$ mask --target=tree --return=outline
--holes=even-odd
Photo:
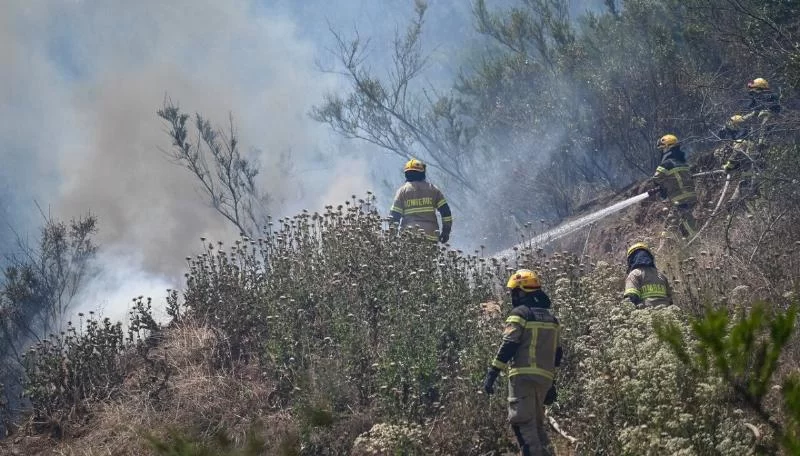
[[[607,11],[570,16],[568,0],[518,0],[505,9],[492,8],[488,0],[475,0],[472,7],[477,33],[486,38],[483,46],[466,53],[472,58],[457,63],[462,68],[447,95],[434,97],[435,91],[419,86],[426,69],[421,42],[425,3],[418,2],[415,17],[404,36],[396,38],[392,72],[384,79],[369,67],[366,56],[367,42],[358,36],[349,42],[334,30],[341,73],[351,85],[347,95],[329,95],[311,115],[345,137],[367,141],[404,158],[415,155],[441,170],[456,193],[452,196],[462,211],[484,213],[474,231],[499,233],[507,245],[507,233],[490,223],[504,224],[508,216],[521,220],[566,217],[599,191],[621,191],[633,181],[652,175],[661,157],[652,144],[665,133],[676,133],[690,156],[720,140],[714,133],[743,104],[744,82],[758,75],[774,78],[775,86],[795,84],[800,52],[794,42],[800,26],[796,4],[782,1],[730,0],[722,1],[630,0],[618,7],[619,2],[607,1]],[[774,143],[790,142],[798,122],[786,112],[772,120]],[[782,90],[783,100],[795,92]]]
[[[180,110],[178,105],[166,100],[162,108],[157,111],[157,115],[166,121],[168,128],[167,132],[172,141],[172,149],[166,153],[178,164],[184,167],[196,177],[214,209],[237,228],[243,234],[253,237],[262,230],[269,220],[268,209],[271,200],[270,195],[260,189],[255,179],[259,172],[258,164],[241,154],[236,130],[231,115],[227,131],[213,127],[209,121],[199,114],[195,114],[194,122],[198,137],[193,143],[189,138],[189,128],[186,124],[190,116]]]
[[[97,233],[97,219],[93,216],[71,220],[68,224],[43,214],[44,220],[39,241],[34,247],[18,235],[19,254],[8,259],[10,264],[3,272],[3,281],[0,288],[0,363],[3,372],[0,376],[0,389],[6,396],[4,407],[0,411],[0,417],[4,418],[15,415],[18,399],[23,352],[29,344],[40,341],[61,330],[74,302],[75,297],[91,274],[91,263],[98,249],[92,238]]]
[[[334,131],[348,138],[363,140],[406,159],[418,157],[450,178],[463,190],[473,194],[478,190],[467,170],[475,152],[472,142],[478,132],[460,114],[458,100],[449,95],[443,95],[431,88],[414,91],[414,84],[425,68],[427,61],[421,50],[421,36],[427,4],[421,0],[415,0],[415,16],[404,35],[396,37],[394,43],[393,65],[388,78],[382,79],[370,71],[365,61],[369,43],[356,34],[355,39],[348,41],[335,31],[331,30],[337,44],[336,55],[341,65],[340,73],[350,82],[352,91],[345,97],[329,93],[322,104],[313,108],[311,114],[315,120],[329,124]]]

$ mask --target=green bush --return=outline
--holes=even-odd
[[[313,451],[328,455],[335,436],[319,437],[358,407],[386,426],[407,422],[435,428],[427,443],[443,453],[474,454],[513,446],[505,424],[505,399],[501,393],[488,400],[478,392],[483,373],[498,345],[507,307],[498,315],[483,315],[479,304],[489,300],[504,302],[502,285],[510,270],[524,266],[539,270],[564,327],[566,361],[558,380],[563,392],[552,412],[563,418],[589,451],[610,454],[741,454],[752,446],[744,415],[722,400],[727,389],[717,376],[689,371],[657,338],[652,328],[653,317],[679,323],[686,320],[678,308],[639,310],[618,302],[624,271],[601,262],[592,266],[567,253],[548,254],[527,248],[512,249],[513,259],[492,259],[445,250],[423,242],[417,234],[386,229],[368,200],[355,200],[321,214],[306,213],[282,221],[261,240],[241,239],[227,252],[210,244],[206,252],[192,259],[182,318],[198,319],[221,328],[234,348],[220,362],[221,367],[243,362],[259,364],[266,377],[278,385],[272,406],[296,411],[297,419],[307,423],[306,438],[316,435]],[[476,439],[463,438],[466,428]]]
[[[759,302],[750,310],[732,318],[725,309],[708,309],[703,317],[692,319],[690,340],[674,322],[659,320],[656,327],[658,335],[687,368],[702,375],[713,371],[730,391],[732,402],[737,402],[750,409],[762,423],[768,426],[786,450],[792,454],[797,454],[800,449],[800,400],[800,376],[796,373],[778,376],[779,361],[792,337],[796,326],[798,308],[795,303],[786,311],[773,308]],[[769,408],[767,397],[773,386],[780,390],[783,409],[783,421],[779,420],[782,413]]]
[[[65,330],[33,345],[23,356],[24,378],[24,396],[30,401],[35,422],[43,425],[56,434],[61,434],[63,425],[85,418],[89,402],[109,399],[118,394],[129,369],[128,357],[122,356],[130,349],[141,345],[157,326],[151,314],[150,299],[145,303],[141,298],[135,299],[126,338],[121,322],[113,322],[107,317],[99,320],[91,311],[86,319],[83,313],[77,314],[80,319],[78,326],[69,321]]]
[[[276,417],[263,453],[331,455],[362,451],[425,451],[429,454],[484,454],[516,448],[506,422],[506,401],[503,392],[488,398],[480,392],[481,379],[499,344],[503,321],[510,308],[502,286],[510,271],[523,266],[538,270],[563,326],[565,361],[557,376],[560,400],[549,410],[569,433],[578,438],[580,451],[589,454],[746,454],[754,448],[752,423],[758,423],[757,414],[732,402],[729,388],[720,373],[689,368],[655,335],[653,319],[688,329],[688,315],[677,307],[638,310],[619,300],[625,270],[602,262],[593,263],[566,253],[545,254],[541,249],[514,248],[508,260],[438,248],[413,231],[398,232],[378,216],[370,199],[354,199],[341,206],[278,221],[262,239],[240,238],[229,250],[216,243],[191,260],[182,299],[173,290],[167,301],[174,323],[160,328],[149,315],[149,304],[139,300],[127,339],[118,325],[90,320],[32,352],[28,358],[31,398],[44,416],[67,412],[78,397],[81,403],[117,395],[134,358],[149,373],[136,378],[158,377],[156,394],[130,394],[153,410],[195,406],[178,403],[180,383],[170,381],[193,372],[236,382],[245,396],[247,415],[226,416],[226,407],[204,407],[201,422],[171,424],[165,414],[163,424],[180,430],[150,440],[158,454],[201,454],[205,451],[244,451],[247,442],[239,428],[258,419]],[[194,327],[205,327],[216,336],[199,370],[186,369],[194,355],[175,365],[155,363],[175,355],[153,353],[165,332]],[[237,443],[223,449],[214,433],[229,426]],[[273,389],[261,395],[246,395],[248,381]],[[81,366],[64,385],[61,366]],[[483,311],[482,303],[500,304],[500,312]],[[689,341],[693,336],[685,329],[679,329]]]

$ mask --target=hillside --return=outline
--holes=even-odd
[[[503,300],[502,285],[509,271],[522,266],[538,270],[564,328],[566,363],[558,375],[559,400],[548,412],[578,444],[552,434],[561,454],[747,454],[776,446],[771,428],[738,400],[718,372],[686,370],[667,345],[654,335],[653,321],[687,328],[688,320],[710,306],[740,312],[757,299],[768,299],[777,310],[789,304],[799,263],[797,234],[783,200],[776,218],[771,192],[788,189],[774,173],[774,186],[766,184],[752,216],[737,212],[714,219],[697,243],[688,248],[674,235],[663,237],[664,205],[650,199],[543,249],[521,249],[514,259],[499,261],[481,254],[462,253],[417,242],[413,233],[386,230],[370,199],[353,199],[322,214],[303,213],[281,221],[262,239],[243,238],[230,245],[209,243],[204,254],[191,258],[185,291],[172,293],[168,306],[173,321],[161,327],[150,318],[150,300],[140,300],[128,335],[112,324],[87,319],[27,353],[28,391],[36,412],[0,444],[3,454],[47,455],[354,454],[502,454],[514,451],[513,438],[505,423],[504,387],[491,399],[479,392],[483,373],[498,344],[505,307],[487,312]],[[657,247],[657,264],[667,270],[677,294],[675,307],[639,310],[620,300],[625,246],[642,239]],[[775,383],[800,365],[796,336],[782,357]],[[720,180],[697,180],[705,208],[715,204]],[[771,389],[763,404],[777,416],[777,390]],[[774,155],[771,169],[776,173],[783,165],[780,155]],[[729,248],[723,237],[728,224]]]
[[[485,394],[482,381],[499,346],[510,304],[505,287],[510,273],[522,267],[537,271],[560,322],[565,358],[556,375],[559,399],[547,410],[558,455],[800,455],[800,343],[796,330],[800,301],[800,2],[787,0],[586,0],[354,1],[36,2],[12,0],[1,7],[0,50],[10,74],[0,89],[0,407],[0,455],[290,456],[515,455],[518,443],[507,422],[507,381],[503,373],[494,395]],[[627,270],[626,248],[637,241],[649,243],[673,293],[672,305],[640,308],[622,298]],[[411,229],[398,232],[386,217],[390,206],[403,217],[453,212],[452,245],[431,244]],[[649,178],[657,168],[675,203],[693,201],[681,152],[686,152],[699,199],[692,213],[659,199]],[[402,202],[404,180],[432,182],[438,189]],[[698,238],[681,239],[677,225],[681,215],[704,226]],[[95,312],[105,306],[132,311],[124,324]],[[577,228],[578,222],[629,203],[624,209]],[[554,228],[570,234],[543,244]],[[149,300],[169,286],[166,303]]]

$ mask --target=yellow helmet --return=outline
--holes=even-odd
[[[414,171],[419,172],[425,172],[426,168],[424,163],[416,159],[411,159],[405,164],[404,168],[404,172]]]
[[[730,121],[734,126],[739,124],[744,121],[744,117],[741,115],[737,114],[730,117]]]
[[[656,148],[663,151],[669,150],[673,147],[678,144],[678,138],[673,134],[666,134],[657,141]]]
[[[652,252],[647,244],[643,242],[639,242],[630,246],[627,250],[626,256],[629,257],[635,252],[639,250],[644,250],[648,252],[651,256],[653,256]]]
[[[526,292],[532,292],[541,287],[538,275],[533,271],[526,269],[521,269],[512,274],[507,283],[507,289],[512,290],[518,288]]]
[[[748,81],[747,88],[750,89],[757,89],[762,90],[769,89],[769,84],[767,80],[763,78],[755,78],[755,79],[749,82]]]

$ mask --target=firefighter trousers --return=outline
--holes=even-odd
[[[675,206],[675,215],[677,219],[678,228],[682,236],[686,238],[694,236],[697,231],[697,222],[693,214],[694,204],[683,204]]]
[[[508,399],[508,419],[519,445],[522,456],[550,456],[554,454],[546,431],[544,403],[545,397],[553,381],[542,377],[531,375],[518,375],[509,378]]]

